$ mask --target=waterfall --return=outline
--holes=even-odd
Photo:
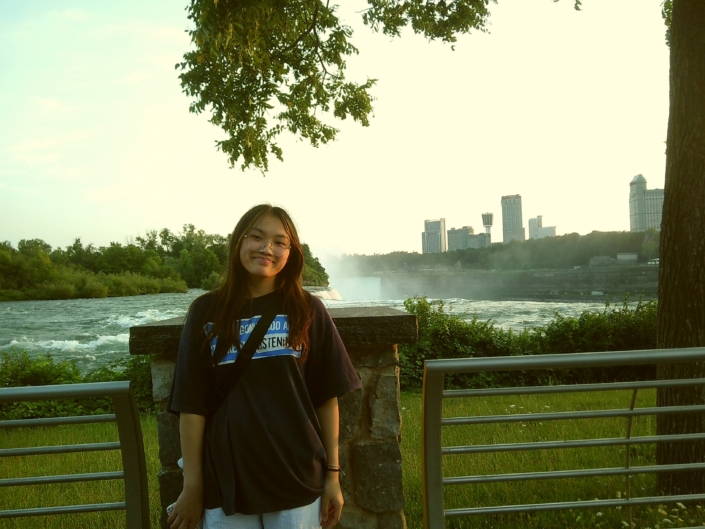
[[[381,300],[381,277],[346,277],[331,281],[331,286],[339,292],[343,300]]]

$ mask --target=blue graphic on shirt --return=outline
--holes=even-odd
[[[263,339],[252,357],[253,360],[278,356],[293,356],[299,359],[301,351],[292,349],[289,344],[289,327],[287,315],[277,315],[270,326],[267,330]],[[240,343],[245,344],[260,319],[260,315],[255,317],[241,320],[240,325]],[[229,364],[235,362],[239,353],[234,344],[219,363],[219,365]],[[217,336],[211,340],[210,348],[212,356],[216,352]],[[205,328],[206,332],[210,330],[212,323],[208,323]]]

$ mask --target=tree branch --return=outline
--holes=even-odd
[[[309,34],[310,34],[313,30],[315,34],[315,27],[317,23],[318,19],[318,15],[319,5],[318,1],[315,1],[315,7],[313,15],[311,24],[292,44],[277,52],[277,55],[282,55],[294,48]],[[318,37],[317,40],[318,43]]]

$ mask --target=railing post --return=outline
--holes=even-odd
[[[128,393],[113,396],[113,404],[117,422],[120,441],[124,476],[127,528],[135,528],[150,529],[149,498],[146,465],[140,419],[133,395],[133,391],[131,387]]]
[[[444,518],[442,471],[442,433],[441,428],[444,373],[429,373],[424,365],[422,421],[422,453],[423,505],[424,529],[442,529],[445,523]]]

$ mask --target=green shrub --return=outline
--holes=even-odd
[[[108,286],[108,296],[112,297],[125,296],[133,296],[145,294],[155,294],[160,292],[159,280],[154,278],[149,278],[131,273],[125,273],[121,274],[116,274],[100,275],[101,281]]]
[[[533,330],[546,353],[557,354],[573,352],[596,352],[655,349],[657,330],[657,302],[639,302],[634,309],[629,308],[626,299],[620,307],[614,309],[608,302],[603,311],[584,311],[576,318],[567,317],[556,314],[551,322],[543,328]],[[563,371],[562,377],[563,383],[576,383],[605,382],[617,379],[624,380],[651,379],[655,377],[655,366],[619,366],[610,368],[599,368]]]
[[[33,289],[29,289],[30,296],[34,299],[45,299],[49,300],[64,299],[69,299],[75,297],[76,290],[73,284],[63,282],[60,282],[51,284],[47,283]]]
[[[65,360],[56,363],[51,355],[41,355],[31,358],[26,351],[0,352],[0,387],[12,387],[75,383],[81,382],[82,376],[75,363]]]
[[[0,301],[22,301],[30,299],[28,295],[18,290],[10,289],[0,290]]]
[[[133,296],[147,294],[154,294],[170,292],[185,292],[189,289],[183,280],[169,277],[163,278],[158,278],[150,277],[128,272],[118,274],[99,274],[95,277],[108,289],[106,294],[110,297],[127,296]]]
[[[130,356],[130,357],[113,362],[106,366],[102,366],[84,374],[83,382],[100,382],[111,381],[130,380],[138,408],[143,412],[154,410],[155,406],[153,401],[152,390],[151,370],[150,363],[151,357],[147,356]]]
[[[138,409],[143,412],[155,411],[155,407],[152,397],[150,358],[146,356],[132,356],[83,374],[72,360],[55,361],[51,355],[39,355],[31,358],[26,351],[13,350],[9,352],[0,352],[0,387],[15,387],[113,381],[122,380],[131,380]],[[108,398],[103,399],[72,399],[48,401],[0,403],[0,420],[109,413],[112,407]]]
[[[104,298],[108,296],[108,287],[97,280],[93,278],[91,278],[84,283],[78,293],[77,297],[84,298]]]
[[[159,279],[160,285],[160,293],[184,293],[188,291],[188,287],[185,281],[179,278],[167,277]]]
[[[639,303],[633,310],[624,302],[622,306],[615,309],[608,304],[603,311],[585,311],[577,318],[555,314],[554,319],[543,328],[527,329],[517,332],[496,327],[491,321],[481,322],[475,318],[469,322],[446,313],[442,301],[429,301],[424,297],[416,297],[405,300],[405,309],[418,318],[419,340],[413,344],[399,346],[401,386],[404,391],[418,389],[422,386],[424,361],[428,359],[528,355],[651,349],[656,347],[656,302]],[[574,370],[506,372],[450,375],[445,378],[449,387],[478,387],[556,383],[565,384],[654,378],[654,366],[616,367]]]
[[[207,290],[209,291],[214,289],[220,282],[220,274],[216,272],[212,272],[209,276],[203,280],[201,287],[203,290]]]

